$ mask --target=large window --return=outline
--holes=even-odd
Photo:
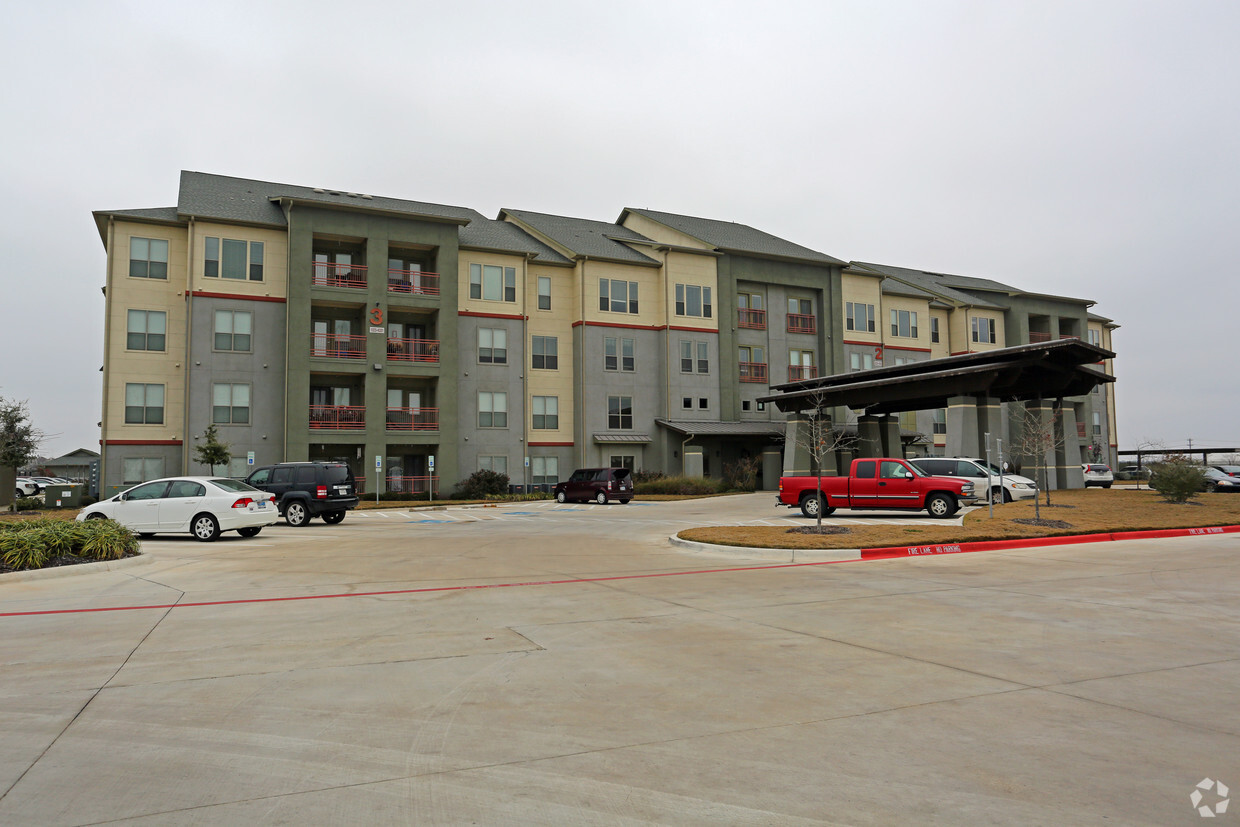
[[[694,285],[675,284],[675,315],[707,318],[712,318],[712,291],[710,287]]]
[[[864,332],[875,332],[876,325],[875,306],[870,304],[846,302],[846,311],[845,315],[846,329]]]
[[[216,383],[213,388],[212,422],[216,424],[248,424],[250,420],[250,386],[246,384],[238,384]]]
[[[532,336],[532,368],[539,369],[554,370],[558,369],[558,342],[557,337],[541,336]]]
[[[634,472],[635,468],[635,456],[631,455],[611,455],[609,459],[609,466],[613,468],[624,468]]]
[[[536,430],[558,430],[558,396],[533,396],[532,401],[532,428]]]
[[[934,409],[933,414],[932,433],[938,435],[945,435],[947,432],[946,417],[946,409]]]
[[[632,396],[608,396],[608,428],[614,430],[631,430],[633,426]]]
[[[1102,332],[1100,330],[1089,328],[1091,329],[1087,329],[1087,342],[1088,344],[1101,347]]]
[[[815,360],[815,355],[813,350],[789,349],[789,361],[788,380],[794,381],[816,377]]]
[[[861,353],[853,352],[849,354],[850,358],[850,367],[851,371],[869,370],[874,367],[874,362],[873,355],[869,353]]]
[[[638,283],[634,281],[628,281],[609,279],[599,279],[599,307],[601,311],[634,314],[638,314]]]
[[[516,302],[516,268],[470,263],[470,298],[492,301]]]
[[[507,428],[507,392],[478,392],[478,428]]]
[[[631,338],[604,337],[604,369],[610,371],[635,372],[635,340]]]
[[[140,278],[167,279],[168,275],[168,254],[169,244],[167,240],[130,237],[130,263],[129,276]]]
[[[939,317],[930,317],[930,337],[932,343],[940,343],[940,334]]]
[[[971,318],[971,333],[973,342],[994,344],[996,340],[995,322],[992,318],[975,316]]]
[[[531,466],[531,484],[536,485],[553,485],[559,481],[558,470],[558,457],[544,457],[536,456],[530,458]]]
[[[891,309],[890,314],[890,321],[891,333],[892,337],[918,338],[918,320],[916,311],[901,310]]]
[[[127,349],[132,350],[159,351],[165,351],[166,329],[166,311],[127,310]]]
[[[707,342],[694,342],[687,340],[681,340],[680,344],[681,350],[681,371],[685,373],[709,373],[709,347]]]
[[[478,470],[492,471],[499,474],[507,475],[508,469],[507,456],[478,456]]]
[[[478,362],[486,364],[507,364],[506,329],[499,329],[479,328],[478,333]]]
[[[125,424],[164,424],[164,384],[155,384],[127,383],[125,387]]]
[[[249,352],[251,348],[252,322],[252,314],[248,311],[239,311],[217,310],[214,315],[214,349],[221,351]]]
[[[164,470],[165,466],[164,458],[160,457],[131,458],[127,457],[122,459],[122,485],[129,485],[143,482],[149,480],[159,479],[165,476]]]
[[[205,237],[205,245],[204,276],[240,280],[263,281],[264,243],[215,237]]]
[[[537,278],[537,306],[539,310],[552,310],[551,291],[551,277],[541,276]]]

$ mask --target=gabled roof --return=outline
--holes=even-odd
[[[532,254],[532,260],[539,263],[561,265],[571,265],[573,261],[527,233],[514,223],[483,218],[473,219],[467,226],[460,228],[459,243],[462,248],[478,250]]]
[[[650,266],[660,266],[660,262],[637,251],[622,242],[625,237],[644,244],[651,244],[651,240],[622,226],[605,222],[540,213],[522,210],[502,209],[499,216],[502,221],[507,216],[520,225],[530,228],[575,255]]]
[[[844,261],[743,224],[636,208],[625,208],[616,222],[621,225],[629,213],[639,215],[690,236],[720,251],[833,265],[844,265]]]
[[[922,290],[958,305],[991,308],[998,310],[1006,309],[1006,307],[964,292],[942,283],[930,272],[865,262],[851,262],[850,267],[861,271],[868,270]]]

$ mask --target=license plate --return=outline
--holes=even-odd
[[[335,491],[339,494],[348,494],[349,490],[347,486],[337,486]]]
[[[266,501],[261,501],[257,503],[257,505],[258,509],[263,510],[261,509],[266,509],[268,505]]]

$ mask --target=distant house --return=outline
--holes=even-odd
[[[90,467],[92,463],[100,459],[100,453],[80,448],[54,459],[45,461],[41,466],[47,470],[49,475],[77,481],[86,481],[90,479]]]

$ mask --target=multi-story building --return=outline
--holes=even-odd
[[[613,223],[505,209],[492,221],[472,209],[183,171],[176,207],[95,212],[107,254],[106,315],[102,436],[105,491],[160,475],[207,471],[194,460],[194,447],[213,423],[235,457],[227,472],[239,476],[252,464],[304,459],[346,459],[368,491],[444,489],[481,467],[503,472],[517,485],[550,484],[579,466],[610,465],[714,476],[740,457],[765,455],[767,481],[777,472],[785,415],[758,401],[779,383],[1053,336],[1094,334],[1109,348],[1110,320],[1086,314],[1090,302],[1026,293],[995,283],[843,261],[742,224],[629,208]],[[1107,398],[1072,402],[1103,443],[1114,443],[1114,407]],[[940,415],[930,410],[907,420],[909,433],[937,434]],[[924,449],[951,448],[932,437]]]

